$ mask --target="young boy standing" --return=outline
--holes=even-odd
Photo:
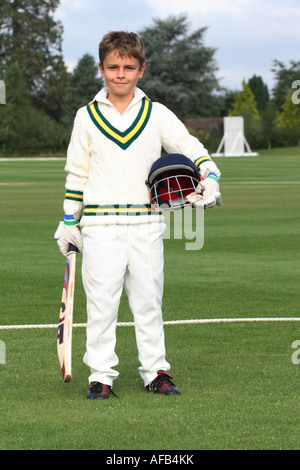
[[[88,399],[108,399],[118,373],[114,368],[119,362],[115,352],[117,314],[124,284],[134,319],[138,355],[140,363],[139,372],[147,391],[168,395],[180,393],[168,373],[170,366],[166,359],[162,312],[163,278],[163,233],[165,227],[161,213],[151,211],[149,192],[145,183],[151,166],[161,155],[162,146],[168,153],[182,153],[197,163],[205,188],[201,204],[206,200],[213,207],[219,187],[216,180],[221,174],[201,143],[189,134],[185,127],[172,112],[160,103],[152,103],[142,90],[136,87],[138,80],[142,78],[146,66],[143,42],[135,33],[111,32],[104,36],[99,46],[99,68],[106,85],[89,105],[78,110],[75,120],[67,155],[66,172],[66,194],[64,202],[65,224],[58,229],[56,236],[61,253],[66,257],[68,242],[75,244],[83,254],[82,267],[83,283],[87,299],[87,338],[84,362],[90,369]],[[212,171],[214,178],[208,177]]]

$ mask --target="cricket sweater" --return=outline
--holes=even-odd
[[[108,88],[103,88],[87,106],[80,108],[77,112],[68,149],[65,170],[67,174],[64,207],[66,225],[76,224],[79,219],[81,227],[93,225],[145,223],[163,220],[161,212],[151,210],[149,191],[146,182],[151,165],[161,156],[162,147],[166,153],[180,153],[190,158],[197,166],[203,179],[211,172],[219,178],[220,172],[204,147],[195,137],[191,136],[182,122],[168,108],[157,102],[151,102],[141,89],[135,88],[135,97],[125,112],[121,115],[107,98]]]

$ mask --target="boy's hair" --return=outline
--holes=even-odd
[[[144,45],[142,40],[137,34],[132,32],[118,31],[113,31],[106,34],[101,41],[99,45],[99,60],[102,67],[103,63],[106,57],[110,52],[115,51],[122,57],[127,56],[136,58],[139,62],[140,67],[141,69],[145,62],[145,52]]]

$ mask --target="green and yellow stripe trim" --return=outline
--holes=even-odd
[[[212,161],[210,157],[206,156],[202,157],[201,157],[195,160],[194,162],[197,168],[199,169],[200,165],[205,162],[209,161],[210,162]]]
[[[143,205],[100,205],[102,206],[96,205],[89,205],[85,206],[83,216],[109,216],[113,215],[118,216],[133,216],[150,215],[154,214],[155,215],[161,215],[161,211],[152,211],[150,203]]]
[[[134,122],[126,131],[122,132],[112,126],[108,120],[104,116],[101,112],[96,101],[93,102],[87,106],[88,112],[93,122],[100,131],[108,138],[115,143],[121,148],[125,150],[137,139],[142,132],[146,126],[149,120],[151,114],[152,106],[152,102],[144,97],[142,100],[141,108]]]
[[[70,200],[81,202],[83,201],[83,192],[79,191],[75,191],[66,189],[65,198],[65,199]]]

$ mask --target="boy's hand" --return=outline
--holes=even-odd
[[[71,226],[66,226],[62,220],[59,224],[54,237],[57,241],[58,246],[60,251],[63,256],[67,257],[69,243],[71,243],[77,247],[80,253],[82,250],[82,236],[79,228],[79,224]]]
[[[222,205],[222,201],[218,183],[215,179],[209,178],[204,179],[206,180],[201,181],[196,189],[196,191],[187,196],[187,200],[192,204],[197,207],[210,208],[214,207],[216,205]]]

